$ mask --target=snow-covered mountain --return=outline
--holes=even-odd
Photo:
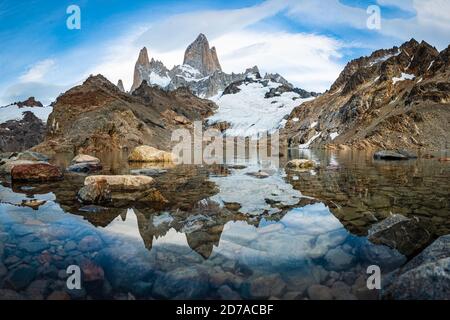
[[[133,92],[145,79],[149,85],[156,85],[164,89],[170,90],[174,90],[181,87],[187,87],[192,92],[198,96],[204,98],[209,98],[217,95],[233,82],[243,80],[247,72],[235,74],[236,73],[228,74],[222,71],[215,46],[211,48],[205,35],[200,34],[193,43],[189,45],[185,52],[183,64],[175,66],[170,70],[161,62],[154,59],[149,59],[148,52],[145,47],[141,50],[135,66],[133,84],[130,91]]]
[[[34,99],[34,97],[31,97],[26,100],[17,102],[4,106],[0,106],[0,124],[10,120],[21,120],[24,116],[24,112],[30,112],[34,114],[38,118],[45,123],[49,115],[52,111],[52,106],[43,106],[41,102]]]
[[[295,88],[281,76],[268,74],[262,79],[257,68],[253,68],[246,76],[244,80],[234,82],[227,87],[222,94],[217,96],[213,99],[219,107],[218,111],[208,119],[210,125],[219,124],[227,124],[224,126],[217,126],[224,128],[224,133],[231,136],[257,137],[262,134],[267,132],[271,133],[276,130],[284,127],[287,118],[294,108],[306,101],[312,100],[317,94]]]

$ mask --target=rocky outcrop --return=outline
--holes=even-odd
[[[120,91],[125,92],[125,89],[123,83],[121,79],[119,79],[117,84],[117,88],[118,87]]]
[[[172,162],[176,159],[172,153],[159,150],[153,147],[143,145],[145,146],[140,146],[135,148],[129,156],[127,161],[134,162]]]
[[[168,76],[169,71],[162,62],[153,59],[149,60],[148,50],[145,46],[140,52],[137,61],[135,65],[133,83],[130,91],[132,92],[140,86],[143,81],[147,81],[148,84],[156,85],[160,87],[165,87],[169,84],[170,80],[169,75]]]
[[[0,152],[7,152],[14,151],[16,152],[26,150],[42,142],[45,135],[45,124],[30,111],[24,112],[22,120],[11,120],[4,123],[0,124]]]
[[[204,34],[200,34],[193,43],[189,45],[185,52],[183,65],[189,65],[197,70],[204,76],[208,76],[212,74],[217,71],[222,71],[217,55],[215,47],[211,48],[207,39]]]
[[[421,250],[431,242],[431,234],[425,229],[414,219],[407,218],[401,215],[397,214],[389,217],[384,220],[383,221],[373,225],[369,231],[368,239],[373,243],[386,245],[397,250],[405,256],[412,256]]]
[[[186,50],[183,64],[175,66],[170,70],[161,62],[154,59],[149,60],[148,50],[145,47],[141,50],[135,66],[133,86],[132,85],[131,92],[137,89],[144,80],[151,86],[156,86],[171,91],[180,88],[187,88],[194,94],[200,97],[209,98],[217,95],[225,90],[232,83],[245,80],[249,74],[258,73],[260,79],[259,71],[257,67],[249,68],[243,73],[233,73],[229,74],[222,71],[215,46],[211,48],[205,35],[200,34],[197,38]],[[301,95],[308,93],[300,89],[295,89],[288,81],[278,74],[267,74],[264,80],[271,80],[284,84],[292,89],[298,90]]]
[[[121,92],[117,87],[102,76],[90,76],[82,85],[75,87],[58,97],[47,122],[47,133],[44,142],[32,149],[50,155],[59,152],[95,154],[97,152],[124,151],[131,152],[136,146],[147,144],[162,150],[171,150],[171,135],[172,131],[182,125],[173,121],[174,116],[182,115],[191,122],[201,121],[213,113],[216,108],[215,104],[209,101],[200,99],[193,95],[187,89],[179,89],[172,92],[167,92],[158,88],[148,86],[145,80],[132,94]]]
[[[361,149],[402,149],[415,150],[420,148],[431,149],[445,149],[450,139],[450,132],[446,129],[450,120],[450,81],[450,70],[448,62],[448,49],[440,52],[425,42],[419,43],[413,39],[398,47],[376,51],[369,56],[360,58],[349,62],[338,78],[327,92],[313,101],[296,108],[289,117],[284,134],[287,142],[293,147],[301,145],[323,148],[340,148],[344,146]]]
[[[43,104],[39,101],[34,98],[36,97],[29,97],[29,98],[23,101],[19,101],[14,103],[16,105],[20,108],[27,107],[43,107]]]
[[[417,256],[410,261],[403,267],[389,275],[382,285],[383,289],[382,295],[385,299],[406,300],[446,300],[449,298],[450,286],[450,252],[448,249],[450,245],[450,234],[439,238]]]

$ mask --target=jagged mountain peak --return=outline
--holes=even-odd
[[[205,35],[201,33],[188,47],[185,52],[183,64],[188,65],[200,71],[201,75],[208,76],[212,74],[216,71],[222,71],[221,66],[218,57],[216,47],[210,48],[208,40]]]
[[[150,63],[148,52],[147,48],[145,47],[144,47],[140,50],[139,54],[138,59],[136,63],[136,65],[149,65]]]
[[[117,84],[117,88],[118,87],[120,91],[125,92],[124,86],[122,81],[123,80],[119,79]]]

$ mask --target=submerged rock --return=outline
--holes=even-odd
[[[426,246],[430,242],[431,238],[430,233],[419,225],[415,219],[410,219],[397,214],[391,216],[379,223],[373,225],[369,231],[368,239],[373,243],[386,245],[397,250],[407,256],[411,256]]]
[[[46,163],[33,163],[29,164],[21,164],[13,166],[11,170],[11,179],[17,181],[35,181],[35,182],[59,180],[63,178],[63,174],[60,169],[56,166]]]
[[[145,190],[151,187],[154,183],[154,179],[150,177],[146,176],[124,175],[99,175],[95,176],[90,176],[86,178],[84,182],[85,186],[91,185],[106,184],[111,191],[134,191]]]
[[[316,163],[314,161],[306,159],[295,159],[290,161],[289,161],[286,166],[287,168],[294,169],[311,169],[315,167],[316,165]]]
[[[35,210],[39,209],[38,208],[46,203],[46,201],[42,200],[33,199],[31,200],[22,200],[22,206],[29,207]]]
[[[407,300],[444,300],[449,299],[450,285],[450,234],[439,238],[429,246],[421,253],[410,261],[402,268],[390,274],[383,285],[382,297],[386,299]]]
[[[135,148],[128,158],[128,161],[133,162],[174,162],[174,155],[171,153],[154,148],[154,147],[144,145]]]
[[[166,171],[168,170],[154,168],[156,169],[140,169],[132,170],[130,171],[132,175],[137,175],[152,176],[156,176],[161,175],[168,172]]]
[[[102,170],[102,168],[103,168],[101,164],[92,162],[85,162],[83,163],[77,163],[70,166],[65,170],[67,171],[72,172],[83,173],[87,173]]]
[[[417,157],[418,156],[408,151],[402,150],[381,150],[383,151],[379,151],[374,154],[374,159],[379,160],[403,160],[416,159]]]

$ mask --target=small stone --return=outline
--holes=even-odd
[[[79,243],[78,246],[78,250],[82,252],[95,251],[100,250],[102,246],[102,242],[101,239],[96,236],[91,235],[87,235],[89,236],[85,236]]]
[[[253,280],[246,284],[247,290],[249,297],[256,299],[266,299],[272,296],[277,296],[275,297],[281,296],[286,288],[286,285],[279,275],[276,274],[274,275],[260,277],[254,280]]]
[[[35,278],[36,272],[32,267],[25,265],[21,265],[16,268],[9,273],[5,279],[5,283],[7,287],[17,291],[19,291],[27,287]]]
[[[48,243],[41,240],[36,240],[34,241],[28,242],[28,241],[24,243],[22,241],[19,245],[19,247],[25,250],[30,253],[36,253],[41,252],[50,247]]]
[[[77,244],[73,241],[71,241],[71,240],[67,242],[64,246],[64,250],[67,252],[69,252],[76,249],[77,248]]]
[[[257,172],[252,172],[246,173],[246,175],[254,177],[260,179],[264,179],[269,177],[271,176],[267,173],[263,171],[259,171]]]
[[[337,271],[346,270],[350,268],[354,260],[354,256],[346,252],[339,247],[329,250],[325,256],[325,259],[327,263],[327,269]]]
[[[26,293],[29,298],[33,300],[43,300],[45,294],[49,284],[49,280],[35,280],[30,284],[26,290]]]
[[[71,299],[68,293],[64,291],[53,291],[47,298],[47,300],[69,300]]]
[[[333,295],[336,300],[356,300],[356,298],[354,295],[350,293],[351,289],[348,285],[341,281],[337,281],[332,285],[331,290],[332,295]]]
[[[228,286],[226,285],[224,285],[220,287],[217,292],[219,296],[222,300],[240,300],[242,299],[240,295],[235,291]]]
[[[333,298],[330,288],[327,287],[322,285],[317,285],[317,284],[309,287],[307,291],[308,295],[311,300],[332,300]]]
[[[83,261],[80,266],[83,273],[83,280],[87,282],[99,281],[103,281],[104,279],[104,270],[100,266],[89,260],[85,261]]]

